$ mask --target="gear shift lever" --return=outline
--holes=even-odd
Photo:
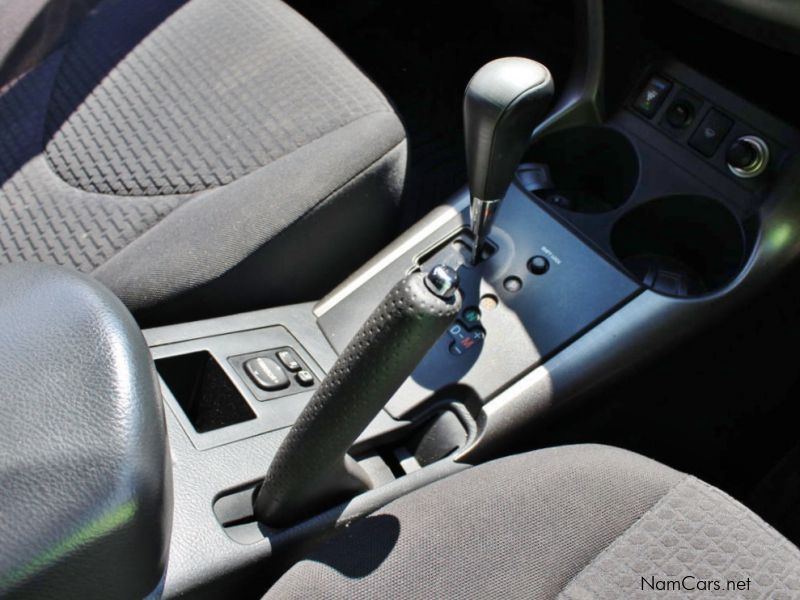
[[[471,199],[471,218],[474,241],[472,263],[477,263],[494,215],[510,184],[515,170],[528,146],[532,131],[545,115],[554,94],[554,85],[548,69],[535,61],[518,57],[506,57],[489,62],[476,72],[467,86],[463,104],[467,166]]]

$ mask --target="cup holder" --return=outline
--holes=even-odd
[[[546,136],[533,145],[526,158],[530,162],[548,165],[551,181],[537,187],[535,193],[544,200],[561,208],[580,213],[601,213],[613,210],[623,205],[631,195],[637,183],[639,174],[639,161],[632,144],[622,133],[610,128],[585,126],[562,130]]]
[[[613,253],[627,270],[646,286],[666,295],[685,297],[700,295],[720,289],[736,277],[744,264],[746,245],[743,227],[733,214],[719,202],[705,196],[679,195],[656,199],[638,206],[615,223],[611,232],[611,245]]]

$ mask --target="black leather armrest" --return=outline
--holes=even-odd
[[[17,265],[0,268],[0,541],[0,597],[143,598],[157,589],[164,575],[171,521],[171,487],[163,408],[150,354],[140,331],[129,312],[113,294],[92,279],[64,269],[38,265]]]

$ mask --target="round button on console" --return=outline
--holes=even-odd
[[[531,273],[535,275],[543,275],[549,270],[550,264],[547,258],[543,256],[538,255],[531,258],[528,262],[528,268]]]
[[[480,308],[484,311],[490,311],[496,309],[498,305],[499,301],[497,297],[491,294],[487,294],[480,298]]]
[[[683,129],[689,126],[692,122],[694,118],[694,108],[691,103],[684,100],[678,100],[668,107],[666,114],[666,120],[669,124],[671,126],[677,129]]]
[[[521,279],[515,276],[511,276],[504,279],[503,285],[506,291],[513,293],[519,292],[522,288],[523,284]]]

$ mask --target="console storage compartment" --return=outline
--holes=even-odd
[[[256,416],[230,379],[207,350],[155,360],[158,372],[197,432],[204,433],[256,418]]]

